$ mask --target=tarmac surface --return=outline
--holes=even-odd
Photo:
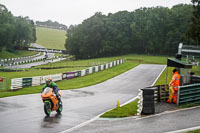
[[[90,120],[102,113],[115,107],[118,99],[120,104],[122,104],[137,96],[138,94],[138,89],[144,88],[152,85],[158,76],[163,70],[166,67],[163,65],[158,65],[142,64],[118,76],[99,84],[79,89],[69,90],[62,91],[63,95],[62,99],[64,108],[62,114],[63,115],[57,115],[55,111],[51,113],[50,117],[46,117],[43,110],[43,103],[39,94],[26,95],[16,96],[4,98],[0,98],[0,132],[5,133],[39,133],[44,132],[53,133],[64,132],[68,131],[74,127]],[[153,125],[154,121],[147,119],[147,123],[145,120],[142,121],[143,125],[149,123]],[[128,124],[126,124],[132,127],[132,123]],[[104,127],[99,125],[103,129],[99,131],[103,131]],[[139,125],[142,123],[137,124],[137,122],[133,122],[137,125]],[[105,126],[105,131],[109,127]],[[78,132],[81,132],[81,129],[78,129]],[[99,121],[103,124],[105,122]]]
[[[142,117],[134,117],[122,119],[99,119],[91,123],[76,130],[72,131],[72,133],[166,133],[168,132],[173,133],[182,132],[186,132],[192,130],[189,128],[194,127],[196,127],[200,128],[200,118],[199,120],[200,112],[200,107],[195,107],[197,108],[193,108],[184,110],[177,110],[169,112],[162,113],[160,114]],[[190,130],[185,130],[188,129]]]
[[[32,60],[39,60],[43,59],[42,61],[41,61],[30,63],[18,65],[14,65],[5,67],[6,68],[18,69],[18,68],[22,69],[26,68],[30,68],[36,66],[50,63],[57,62],[58,62],[65,59],[66,58],[61,58],[53,59],[54,57],[54,53],[47,53],[48,58],[46,59],[44,59],[45,57],[44,53],[43,55],[35,57],[28,59],[24,58],[26,59],[21,59],[21,61]],[[32,47],[41,48],[46,48],[38,44],[34,43],[31,44]],[[18,61],[13,61],[16,62],[20,62]]]

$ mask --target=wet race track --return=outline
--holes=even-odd
[[[144,65],[140,65],[131,70],[116,77],[99,84],[92,86],[79,89],[62,91],[63,95],[62,99],[64,108],[62,114],[63,115],[57,115],[55,111],[49,116],[51,117],[46,117],[43,108],[43,103],[39,94],[26,95],[22,96],[17,96],[5,98],[0,98],[0,132],[5,133],[10,133],[14,132],[19,133],[36,133],[43,132],[54,133],[59,132],[68,131],[72,128],[93,118],[102,113],[116,106],[117,100],[122,104],[137,96],[138,94],[138,89],[146,87],[151,86],[161,72],[165,66],[161,65],[150,65],[146,64]]]

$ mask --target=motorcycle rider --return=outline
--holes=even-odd
[[[59,104],[61,102],[61,98],[59,92],[58,94],[59,89],[56,84],[57,83],[53,82],[51,78],[47,78],[45,79],[46,85],[45,83],[41,92],[42,93],[46,87],[54,88],[53,89],[54,94],[55,93],[58,100],[59,100]]]

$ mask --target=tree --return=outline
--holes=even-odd
[[[14,46],[25,46],[31,43],[36,41],[36,35],[34,22],[27,17],[14,17],[8,10],[5,6],[0,4],[0,51],[3,49],[9,50],[13,51]]]
[[[181,41],[185,44],[192,44],[192,42],[184,37],[184,33],[185,33],[190,22],[190,18],[192,15],[192,6],[180,4],[175,6],[170,9],[165,7],[141,8],[136,10],[132,12],[125,11],[121,11],[114,14],[110,13],[106,16],[101,13],[97,13],[88,19],[84,20],[82,24],[75,26],[70,26],[67,31],[67,37],[65,45],[70,54],[75,55],[78,59],[83,58],[92,58],[106,56],[113,56],[132,53],[159,55],[175,55],[177,52],[178,45]]]
[[[200,1],[198,0],[192,0],[193,6],[194,11],[193,12],[192,23],[190,25],[188,30],[186,34],[187,37],[192,39],[197,45],[200,45]]]
[[[5,6],[0,4],[0,41],[1,39],[0,44],[0,52],[3,48],[8,47],[10,47],[12,44],[13,31],[14,27],[13,25],[14,21],[12,14],[8,10]]]

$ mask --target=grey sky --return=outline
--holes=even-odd
[[[95,12],[101,12],[104,14],[113,13],[124,10],[131,11],[132,11],[141,7],[149,7],[162,6],[171,8],[172,6],[180,3],[189,4],[191,3],[191,0],[0,0],[0,3],[4,5],[8,8],[8,10],[12,12],[13,15],[18,16],[23,16],[23,17],[27,16],[35,21],[39,20],[40,21],[44,21],[48,20],[57,21],[64,24],[68,26],[71,24],[80,24],[83,20],[88,18],[93,15],[94,15]]]

